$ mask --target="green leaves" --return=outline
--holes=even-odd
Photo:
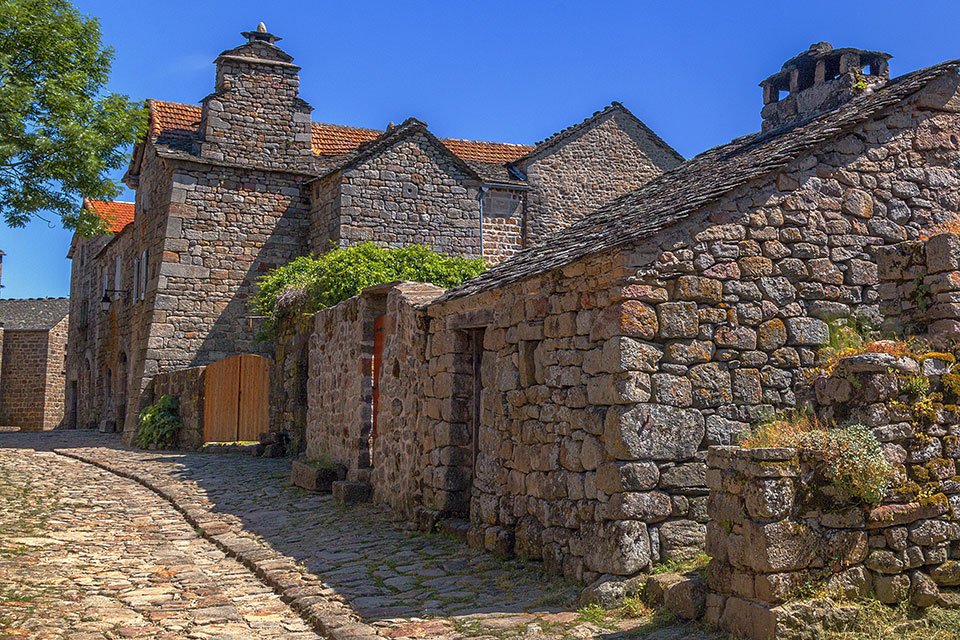
[[[113,199],[122,189],[108,177],[109,172],[125,166],[127,159],[126,147],[141,137],[147,128],[146,106],[123,95],[103,93],[113,58],[112,50],[103,46],[98,21],[81,15],[66,0],[0,0],[0,214],[9,226],[22,226],[42,211],[52,211],[61,217],[64,226],[86,234],[103,230],[95,215],[80,208],[82,198]]]
[[[163,395],[156,403],[145,408],[138,416],[138,429],[135,442],[137,447],[146,449],[151,445],[155,445],[159,448],[165,448],[176,444],[182,423],[179,414],[179,402],[177,397],[169,395]]]
[[[333,305],[357,294],[366,287],[398,280],[426,282],[445,288],[455,286],[485,270],[486,266],[481,259],[468,259],[441,254],[423,245],[417,245],[394,249],[382,248],[369,242],[332,251],[317,257],[300,257],[260,278],[260,288],[252,304],[258,313],[275,318],[287,313],[312,311]]]

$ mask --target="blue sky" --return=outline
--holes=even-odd
[[[260,20],[283,39],[279,44],[301,64],[301,96],[314,107],[313,120],[380,128],[413,115],[427,122],[435,135],[530,144],[580,120],[614,100],[619,100],[686,157],[760,128],[761,91],[756,84],[815,41],[893,53],[892,76],[960,56],[956,27],[960,20],[960,3],[874,1],[869,3],[683,2],[448,2],[349,1],[269,2],[242,0],[166,0],[160,3],[95,0],[74,0],[80,11],[100,18],[105,40],[116,52],[110,89],[133,96],[195,103],[212,91],[215,55],[242,42],[238,32],[254,28]],[[69,295],[69,233],[38,220],[24,229],[0,228],[0,247],[4,252],[2,297],[35,297]]]

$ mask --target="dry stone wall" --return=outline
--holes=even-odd
[[[309,374],[306,444],[306,458],[312,460],[324,458],[348,467],[348,479],[353,480],[369,474],[372,431],[372,416],[373,398],[372,375],[375,319],[384,312],[383,299],[356,296],[330,308],[319,311],[314,317],[314,330],[310,337]]]
[[[470,495],[474,542],[543,557],[549,568],[586,581],[605,573],[628,574],[702,547],[706,517],[705,449],[727,443],[757,419],[797,404],[796,388],[830,336],[829,322],[851,318],[876,324],[880,321],[876,248],[917,235],[921,229],[956,215],[959,201],[955,171],[942,165],[958,155],[958,144],[941,133],[955,125],[955,115],[908,106],[889,113],[794,162],[787,170],[728,195],[705,211],[633,247],[590,258],[527,281],[429,307],[433,380],[424,390],[449,415],[434,419],[433,431],[465,448],[473,447],[464,391],[470,387],[469,334],[455,329],[457,317],[486,310],[482,375],[482,417],[477,434],[476,471],[464,466],[425,468],[425,505],[462,512],[463,497]]]
[[[379,394],[376,426],[372,447],[372,472],[371,481],[374,499],[389,505],[406,519],[414,519],[422,502],[423,465],[429,460],[435,466],[451,452],[435,445],[434,434],[430,432],[424,409],[423,387],[428,376],[426,350],[428,321],[421,307],[442,293],[442,289],[425,283],[399,283],[387,292],[385,315],[383,323],[383,346],[378,384]]]

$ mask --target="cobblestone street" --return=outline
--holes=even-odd
[[[632,637],[681,638],[697,636],[692,628],[658,628],[647,615],[589,616],[574,606],[580,588],[541,576],[538,563],[504,562],[447,537],[405,531],[389,520],[387,511],[371,504],[343,509],[326,496],[306,493],[289,485],[289,460],[232,455],[145,452],[122,448],[114,437],[88,432],[0,433],[0,494],[4,502],[0,525],[0,585],[0,628],[9,638],[318,638],[306,622],[314,615],[323,620],[316,626],[332,637],[384,636],[394,638],[609,638]],[[66,456],[75,456],[144,482],[165,494],[198,525],[195,530],[166,500],[136,482]],[[227,557],[210,540],[232,551],[249,567],[251,558],[267,558],[255,566],[265,583],[240,563]],[[275,593],[286,588],[291,610]],[[271,566],[286,572],[273,577]]]
[[[169,503],[138,484],[98,468],[48,452],[6,448],[13,437],[20,444],[19,434],[2,434],[4,448],[0,448],[0,638],[67,638],[74,640],[109,638],[231,638],[307,640],[320,637],[248,569],[231,559],[192,529]]]

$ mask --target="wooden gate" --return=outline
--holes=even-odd
[[[246,354],[225,358],[206,367],[205,378],[203,441],[210,442],[254,441],[258,439],[259,434],[269,430],[269,387],[270,359],[257,355]]]

